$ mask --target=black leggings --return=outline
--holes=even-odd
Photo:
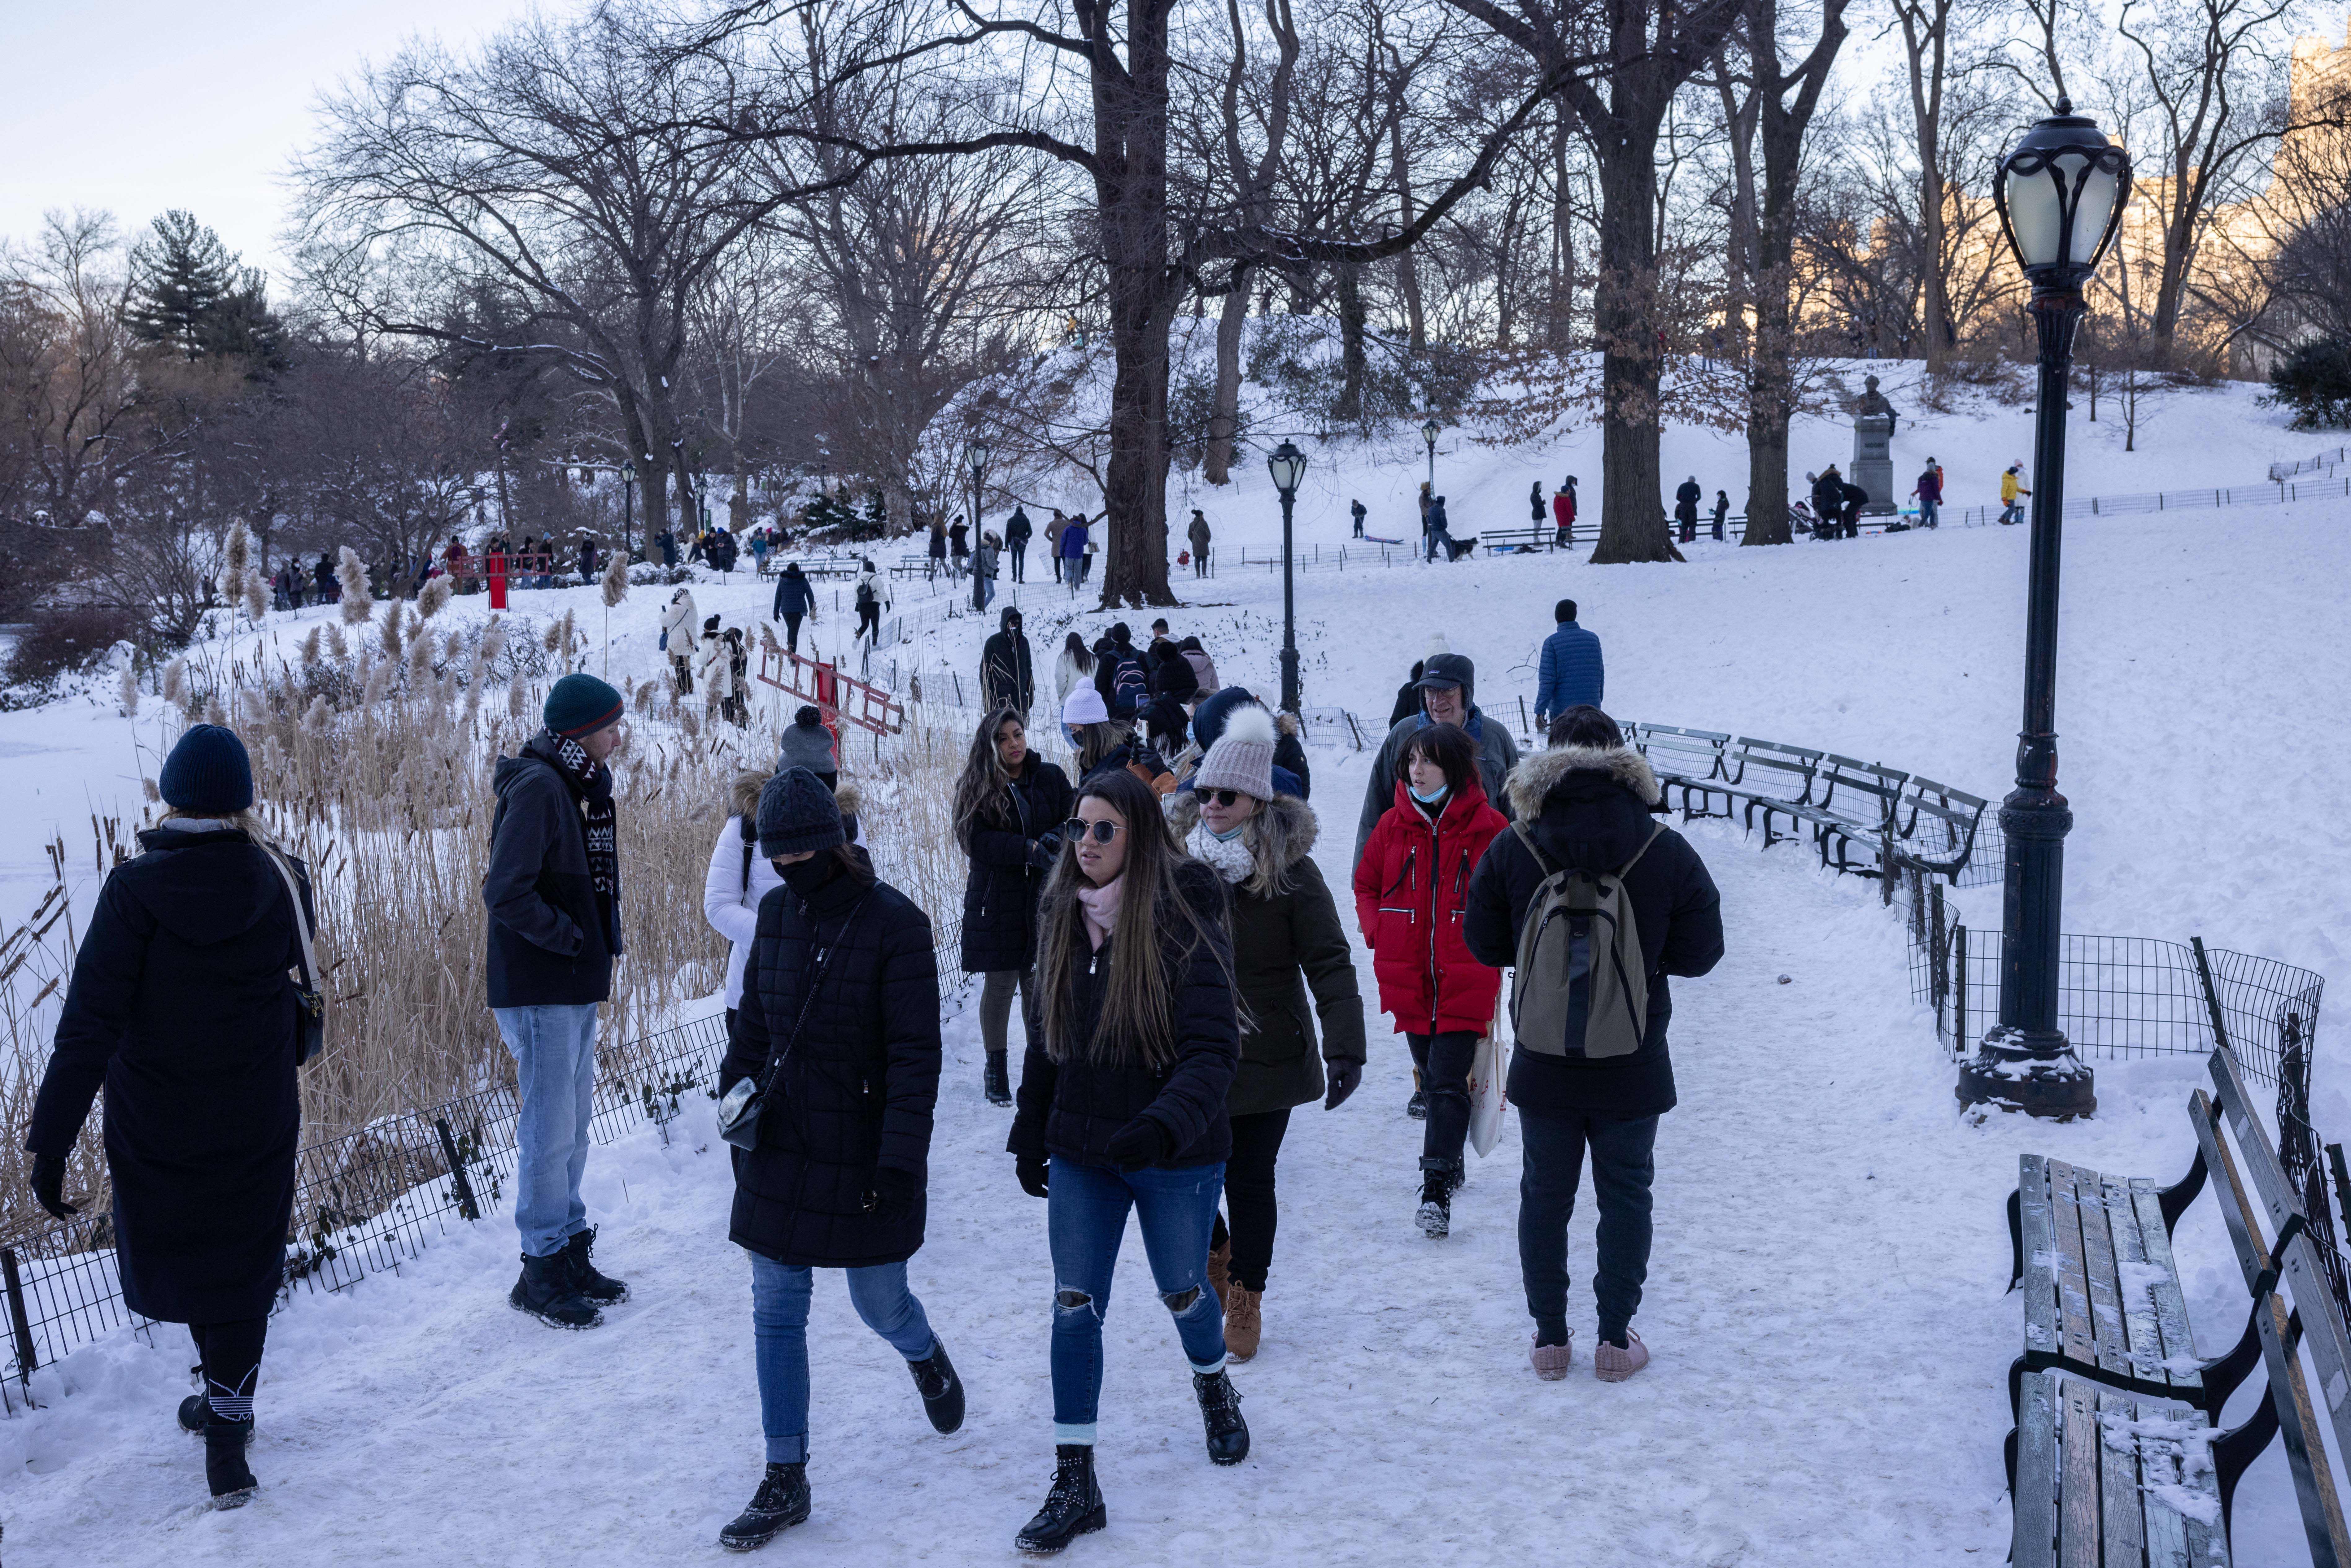
[[[1211,1250],[1230,1241],[1232,1251],[1229,1266],[1230,1278],[1243,1289],[1264,1291],[1277,1228],[1276,1163],[1291,1112],[1286,1108],[1270,1112],[1230,1117],[1232,1149],[1225,1166],[1225,1202],[1232,1216],[1229,1230],[1222,1215],[1217,1216],[1211,1239]]]
[[[787,632],[787,645],[789,651],[796,653],[802,615],[787,612],[783,617]]]
[[[1426,1113],[1424,1136],[1424,1160],[1442,1160],[1458,1169],[1462,1160],[1470,1116],[1468,1080],[1479,1034],[1475,1030],[1459,1030],[1429,1035],[1406,1033],[1407,1043],[1425,1093]]]
[[[880,628],[881,607],[878,602],[859,605],[859,624],[857,635],[869,636],[877,640]]]
[[[258,1366],[262,1358],[267,1321],[265,1316],[205,1324],[190,1324],[189,1329],[200,1358],[210,1406],[214,1414],[225,1419],[250,1419]]]

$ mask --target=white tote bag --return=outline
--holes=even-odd
[[[1468,1135],[1470,1144],[1481,1158],[1487,1155],[1500,1137],[1507,1103],[1505,1085],[1509,1053],[1499,1037],[1501,1016],[1498,998],[1497,1014],[1476,1046],[1468,1079],[1471,1113]]]

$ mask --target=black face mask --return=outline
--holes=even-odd
[[[809,899],[839,872],[837,858],[828,851],[820,851],[809,859],[783,865],[778,870],[783,881],[802,899]]]

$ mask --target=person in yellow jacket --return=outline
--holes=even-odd
[[[2001,497],[2003,508],[1999,520],[2004,527],[2022,521],[2022,509],[2020,504],[2020,497],[2030,496],[2031,492],[2021,483],[2021,474],[2023,465],[2022,460],[2017,460],[2002,473],[2001,484]]]

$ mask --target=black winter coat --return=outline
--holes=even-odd
[[[1169,698],[1178,704],[1191,703],[1199,694],[1199,677],[1190,662],[1172,641],[1155,642],[1147,660],[1151,690],[1155,695]]]
[[[788,883],[763,897],[732,1042],[720,1071],[721,1089],[760,1071],[772,1053],[792,1044],[762,1112],[758,1147],[732,1152],[737,1186],[730,1218],[730,1240],[758,1255],[798,1267],[862,1267],[905,1260],[923,1244],[926,1202],[886,1218],[870,1207],[876,1167],[888,1166],[925,1181],[940,1064],[939,993],[930,924],[922,911],[895,888],[838,873],[805,903]],[[808,987],[829,954],[832,964],[793,1044]]]
[[[1693,521],[1697,518],[1703,497],[1702,489],[1692,481],[1687,480],[1676,491],[1676,516],[1678,520]]]
[[[1667,976],[1700,977],[1713,968],[1724,953],[1719,894],[1698,853],[1677,832],[1663,828],[1625,878],[1647,973],[1647,1025],[1642,1048],[1628,1056],[1592,1062],[1514,1050],[1507,1086],[1508,1098],[1525,1111],[1632,1119],[1662,1113],[1677,1103],[1667,1037],[1672,1009]],[[1508,786],[1518,812],[1555,865],[1613,871],[1632,858],[1654,828],[1660,792],[1647,762],[1631,750],[1555,747],[1532,755],[1511,772]],[[1544,874],[1525,844],[1512,831],[1497,834],[1472,877],[1462,932],[1478,961],[1499,968],[1514,966],[1519,928]]]
[[[999,614],[999,631],[986,641],[982,652],[981,678],[984,705],[990,710],[1004,706],[1015,708],[1025,716],[1032,711],[1034,683],[1030,645],[1019,627],[1019,612],[1008,606]]]
[[[111,1179],[121,1292],[130,1310],[163,1322],[217,1322],[266,1316],[283,1283],[300,1127],[296,1079],[297,1010],[287,969],[299,962],[299,939],[285,883],[266,853],[237,831],[190,831],[170,824],[140,833],[146,852],[110,874],[80,946],[26,1145],[34,1155],[67,1155],[102,1082],[105,1092],[104,1145]],[[308,906],[308,877],[295,862]]]
[[[621,946],[617,931],[608,930],[590,874],[580,800],[554,764],[534,751],[545,741],[544,731],[517,757],[499,758],[493,778],[498,802],[492,821],[490,858],[482,894],[488,912],[486,978],[490,1008],[592,1004],[609,998],[612,961]]]
[[[962,967],[967,973],[1028,969],[1034,961],[1038,901],[1053,857],[1039,848],[1038,841],[1072,816],[1073,789],[1062,768],[1032,750],[1024,758],[1020,773],[973,825],[960,936]]]
[[[1071,933],[1080,953],[1072,965],[1071,1011],[1077,1037],[1057,1064],[1040,1030],[1026,1053],[1008,1149],[1016,1155],[1041,1159],[1049,1155],[1081,1164],[1115,1168],[1107,1148],[1113,1134],[1139,1116],[1158,1123],[1168,1154],[1153,1164],[1159,1168],[1185,1168],[1223,1162],[1231,1151],[1227,1097],[1237,1068],[1238,1036],[1224,892],[1212,871],[1189,860],[1178,863],[1176,889],[1207,921],[1212,936],[1186,956],[1177,950],[1173,931],[1160,932],[1162,962],[1171,968],[1176,1040],[1174,1059],[1164,1071],[1091,1061],[1084,1052],[1098,1023],[1110,973],[1112,942],[1092,951],[1082,929]]]
[[[805,575],[797,570],[798,562],[791,562],[778,575],[771,607],[771,619],[781,619],[788,616],[805,616],[813,609],[813,587]]]

